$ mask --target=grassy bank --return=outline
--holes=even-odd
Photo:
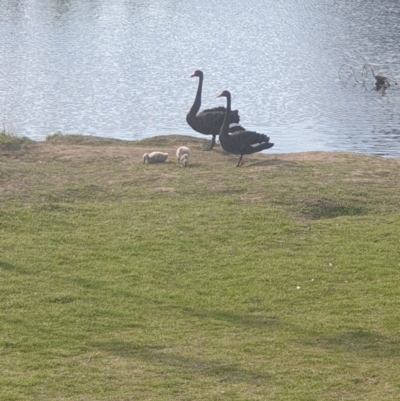
[[[246,158],[244,167],[235,168],[237,157],[225,154],[219,149],[209,152],[200,151],[204,141],[188,137],[159,137],[135,143],[87,137],[54,135],[41,144],[23,140],[13,145],[0,143],[0,314],[0,400],[370,400],[398,400],[400,389],[400,250],[400,161],[345,153],[313,153],[286,155],[259,154]],[[166,164],[142,165],[141,154],[155,150],[169,151],[170,158]],[[193,153],[189,169],[180,168],[173,154],[179,145],[188,145]]]

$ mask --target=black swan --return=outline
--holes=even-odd
[[[366,63],[363,68],[362,71],[363,72],[368,67],[370,67],[372,74],[376,82],[375,81],[375,86],[376,90],[380,90],[383,89],[383,90],[387,89],[390,85],[390,81],[387,77],[383,76],[376,76],[372,67],[370,64]],[[394,82],[395,85],[398,85],[396,84],[398,83]]]
[[[199,113],[201,105],[201,100],[203,80],[203,71],[197,70],[189,77],[199,77],[199,82],[195,100],[186,117],[187,122],[192,129],[202,134],[208,135],[212,135],[212,141],[209,149],[212,149],[215,144],[216,135],[218,135],[224,120],[226,109],[225,107],[218,107],[204,110]],[[240,119],[238,110],[230,111],[230,123],[239,123]]]
[[[234,154],[241,155],[236,166],[237,168],[243,164],[243,155],[255,153],[272,147],[275,145],[269,142],[269,138],[267,135],[245,130],[243,127],[239,126],[234,127],[235,131],[231,135],[229,132],[229,120],[228,116],[231,111],[231,95],[229,91],[225,90],[218,97],[227,97],[227,102],[226,115],[223,124],[219,133],[219,138],[221,146],[225,151]]]

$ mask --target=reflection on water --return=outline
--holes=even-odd
[[[143,0],[89,0],[0,0],[0,113],[3,124],[12,124],[17,133],[39,141],[58,130],[64,133],[80,133],[133,140],[156,135],[177,134],[201,136],[186,126],[185,115],[195,98],[197,80],[188,78],[195,69],[202,69],[205,75],[202,108],[222,105],[223,101],[215,98],[222,90],[229,89],[232,94],[232,106],[239,109],[243,125],[250,129],[269,134],[275,146],[271,151],[280,153],[317,150],[341,150],[400,157],[400,85],[389,87],[385,96],[374,90],[374,80],[370,74],[364,85],[356,85],[354,80],[340,80],[338,70],[345,61],[357,71],[367,62],[373,65],[375,73],[400,82],[399,29],[400,3],[389,0],[356,0],[349,2],[306,0],[276,0],[272,2],[261,0],[210,0],[203,2],[188,0],[161,0],[154,2]]]

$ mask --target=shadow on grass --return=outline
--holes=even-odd
[[[224,321],[231,324],[258,328],[267,327],[272,328],[276,328],[280,326],[280,323],[277,318],[278,317],[272,316],[241,315],[240,314],[224,311],[215,310],[207,311],[201,311],[195,310],[192,308],[186,307],[182,309],[183,313],[188,314],[197,318]]]
[[[322,337],[306,342],[306,345],[323,348],[337,352],[361,353],[366,356],[371,357],[385,357],[387,358],[400,356],[400,339],[395,339],[383,336],[379,334],[364,330],[351,330],[326,337]]]
[[[71,281],[75,283],[77,285],[85,289],[100,289],[104,287],[104,284],[99,281],[94,280],[93,278],[76,277],[71,279]]]
[[[29,274],[30,272],[22,268],[18,267],[2,261],[0,261],[0,270],[8,271],[17,273],[22,274]]]
[[[326,219],[333,218],[341,216],[357,216],[362,215],[366,213],[363,207],[355,205],[346,205],[322,199],[314,199],[308,198],[302,200],[301,207],[301,211],[303,215],[314,220],[322,219]]]
[[[195,357],[184,356],[171,352],[171,348],[160,346],[141,346],[127,342],[117,341],[103,343],[97,343],[91,344],[96,348],[119,357],[134,359],[157,365],[161,365],[171,369],[171,373],[176,374],[177,371],[187,374],[196,376],[200,375],[210,377],[217,377],[221,382],[246,383],[260,384],[273,378],[268,375],[223,362],[213,360],[209,361]]]

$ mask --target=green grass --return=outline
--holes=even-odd
[[[163,137],[138,143],[108,142],[63,136],[50,138],[44,144],[29,144],[21,152],[2,151],[0,162],[0,400],[342,400],[397,400],[400,389],[400,262],[399,163],[393,160],[345,154],[299,156],[259,155],[249,158],[243,168],[235,168],[236,158],[217,152],[200,152],[200,141],[181,138],[194,152],[189,169],[180,168],[172,156],[166,164],[142,165],[140,154],[155,148],[168,150],[171,156],[180,139]]]

